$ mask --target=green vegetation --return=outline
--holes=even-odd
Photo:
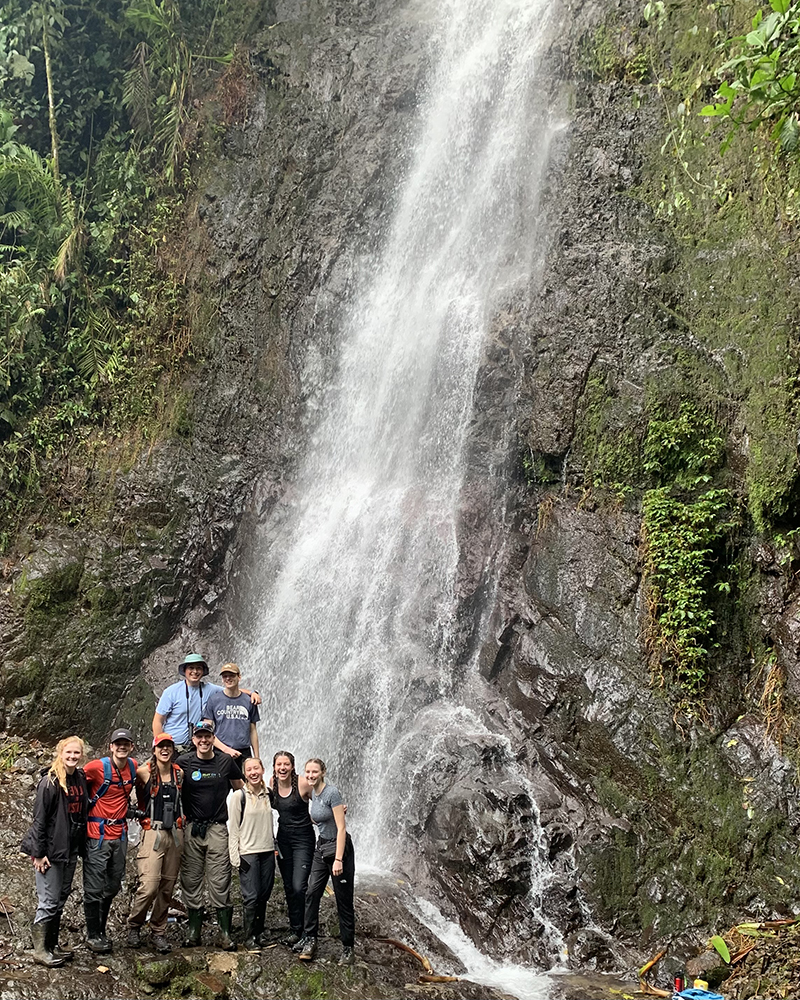
[[[693,404],[682,402],[676,418],[657,413],[651,418],[643,449],[643,470],[661,485],[645,492],[642,503],[645,567],[648,576],[651,622],[647,638],[657,677],[665,660],[671,665],[680,686],[692,697],[702,692],[707,679],[709,653],[714,641],[715,614],[709,604],[708,583],[715,555],[714,545],[734,524],[728,513],[733,498],[727,489],[708,487],[723,456],[723,440],[712,416],[699,412]],[[719,581],[717,588],[731,590],[728,581]]]
[[[724,520],[731,499],[727,490],[709,490],[690,500],[683,500],[672,495],[669,487],[663,487],[646,493],[643,504],[643,521],[646,550],[645,568],[648,575],[651,621],[648,642],[658,676],[662,676],[664,657],[674,669],[676,678],[686,693],[693,696],[702,692],[708,676],[708,660],[711,647],[717,645],[712,636],[716,620],[708,599],[708,583],[714,551],[713,546],[731,524]],[[729,589],[731,585],[723,580],[716,586]]]
[[[0,742],[0,773],[4,773],[13,768],[18,757],[22,756],[24,750],[22,745],[17,741],[8,737],[4,737]]]
[[[721,148],[726,149],[738,129],[743,125],[752,131],[767,123],[771,128],[770,137],[780,153],[799,155],[800,149],[800,3],[792,0],[770,0],[771,13],[759,9],[752,19],[750,30],[723,43],[724,49],[737,52],[716,71],[722,82],[718,89],[719,102],[701,108],[700,115],[722,118],[729,130]]]
[[[619,502],[627,502],[641,508],[643,524],[643,561],[648,583],[649,615],[646,636],[654,677],[663,683],[667,671],[686,696],[700,696],[708,680],[711,652],[718,646],[712,588],[729,592],[732,584],[715,574],[719,546],[737,524],[735,496],[726,485],[724,431],[715,415],[691,399],[691,388],[683,383],[678,390],[668,382],[650,386],[645,396],[645,414],[636,411],[631,401],[618,393],[610,375],[590,374],[578,413],[575,447],[584,469],[585,487],[593,492],[607,491]]]
[[[194,334],[214,318],[214,311],[196,309],[187,300],[181,231],[193,180],[193,163],[204,147],[199,99],[213,87],[224,89],[236,35],[243,27],[235,0],[205,0],[180,5],[177,0],[36,0],[0,0],[0,551],[10,543],[21,523],[45,503],[61,509],[68,523],[83,516],[84,510],[57,497],[64,456],[82,448],[84,466],[109,454],[109,443],[135,435],[151,438],[172,422],[169,387],[192,357]],[[172,429],[185,434],[190,406],[183,398]]]

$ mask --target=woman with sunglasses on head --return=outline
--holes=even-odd
[[[49,967],[58,967],[73,957],[73,952],[59,949],[58,941],[62,911],[71,892],[78,857],[85,855],[88,808],[88,792],[86,779],[79,765],[85,753],[85,743],[79,736],[69,736],[58,743],[52,763],[39,781],[33,811],[33,822],[19,848],[31,857],[34,866],[38,904],[32,929],[34,962]]]
[[[325,781],[326,765],[318,758],[311,758],[305,764],[305,778],[311,789],[310,816],[318,831],[306,893],[303,938],[293,948],[302,960],[311,961],[316,955],[320,902],[329,878],[332,880],[339,920],[340,934],[343,949],[339,965],[352,965],[354,961],[354,945],[355,923],[353,899],[355,866],[352,840],[346,830],[344,803],[338,789]]]
[[[138,848],[137,861],[139,880],[137,891],[128,918],[128,947],[139,947],[141,943],[140,933],[151,905],[150,926],[153,946],[158,952],[168,953],[171,947],[165,936],[168,919],[168,912],[179,871],[183,849],[183,823],[181,797],[183,771],[173,761],[175,750],[174,740],[169,733],[161,733],[154,739],[153,754],[149,762],[137,769],[137,796],[139,808],[145,815],[141,820],[143,836]]]
[[[290,925],[290,933],[283,943],[294,946],[302,937],[305,907],[306,891],[315,844],[315,836],[308,805],[311,795],[311,789],[304,777],[297,774],[294,755],[288,751],[279,751],[273,757],[273,775],[270,784],[273,795],[273,807],[280,817],[277,834],[278,860],[286,898]]]

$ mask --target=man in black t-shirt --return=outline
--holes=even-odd
[[[192,742],[196,750],[181,755],[176,761],[183,771],[182,798],[186,821],[183,857],[181,867],[181,884],[188,911],[189,931],[186,946],[195,946],[201,944],[203,889],[204,878],[212,904],[215,908],[220,929],[220,946],[226,950],[235,950],[236,946],[231,937],[232,907],[230,898],[232,875],[228,845],[226,800],[230,788],[241,788],[243,783],[231,757],[214,749],[214,723],[205,719],[193,727]]]

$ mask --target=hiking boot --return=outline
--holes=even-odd
[[[237,946],[233,940],[231,934],[233,911],[232,907],[217,909],[217,919],[220,930],[218,941],[218,946],[224,950],[229,951],[235,951]]]
[[[338,963],[339,966],[352,966],[354,963],[354,950],[352,946],[344,946],[341,956]]]
[[[203,917],[203,910],[188,908],[188,933],[184,943],[185,947],[195,947],[200,945],[201,941]]]
[[[301,933],[292,930],[288,935],[280,939],[280,943],[288,947],[292,947],[300,942],[302,937]]]
[[[129,926],[127,931],[126,946],[130,948],[138,948],[142,946],[140,926]]]
[[[62,915],[60,913],[47,923],[45,934],[45,946],[47,951],[52,952],[55,958],[59,958],[68,961],[72,960],[74,956],[74,951],[67,949],[62,949],[58,943]]]
[[[299,936],[297,940],[291,948],[292,952],[297,953],[301,952],[306,943],[307,939],[306,936]]]
[[[33,958],[35,963],[52,968],[59,967],[64,964],[65,958],[57,958],[47,947],[45,943],[49,926],[52,921],[42,921],[33,924],[32,928],[33,948]]]
[[[317,950],[317,941],[315,937],[310,937],[305,939],[304,945],[299,954],[300,960],[307,961],[311,961],[315,958]]]
[[[172,948],[169,942],[163,934],[153,934],[151,943],[154,950],[162,954],[165,954],[171,952]]]

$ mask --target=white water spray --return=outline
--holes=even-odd
[[[270,744],[326,758],[332,781],[345,787],[361,862],[387,863],[386,818],[401,799],[380,774],[413,725],[417,706],[436,701],[457,707],[461,688],[452,668],[457,651],[455,580],[460,558],[457,529],[476,379],[490,327],[503,303],[528,284],[541,252],[537,235],[539,191],[550,139],[560,123],[541,112],[538,73],[549,0],[442,0],[435,66],[421,109],[414,158],[396,199],[397,209],[384,246],[353,293],[336,375],[317,405],[319,417],[292,490],[293,504],[274,542],[261,552],[255,539],[256,592],[245,596],[254,618],[237,654],[265,698],[261,717],[268,721]]]

